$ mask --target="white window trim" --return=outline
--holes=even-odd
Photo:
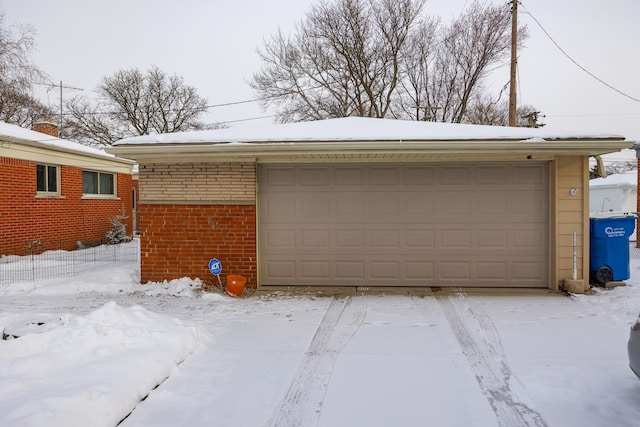
[[[36,198],[62,198],[61,193],[61,169],[59,165],[56,165],[38,162],[35,167],[39,166],[52,167],[56,168],[56,191],[37,191],[37,171],[36,174]],[[47,178],[47,188],[48,186],[48,175],[46,172]]]
[[[108,174],[113,176],[113,186],[114,194],[101,194],[85,193],[83,192],[82,199],[111,199],[118,200],[120,199],[117,194],[117,185],[118,175],[117,173],[100,171],[87,169],[82,169],[82,172],[92,172],[98,174],[98,181],[97,179],[98,189],[99,189],[100,174]],[[84,187],[84,178],[83,176],[82,186]]]

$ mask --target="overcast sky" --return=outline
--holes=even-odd
[[[37,32],[33,60],[57,84],[83,89],[89,96],[102,77],[120,69],[135,67],[146,70],[153,64],[170,74],[179,74],[212,105],[248,100],[256,97],[246,82],[261,65],[255,50],[279,28],[289,34],[315,1],[311,0],[173,0],[113,0],[103,1],[81,0],[0,0],[7,25],[32,25]],[[632,97],[640,100],[640,0],[522,0],[518,23],[528,25],[530,36],[525,48],[519,52],[518,103],[533,105],[546,116],[543,120],[549,128],[618,134],[640,141],[640,104],[612,90],[588,75],[562,54],[531,17],[535,17],[568,55],[585,68],[612,86]],[[261,110],[257,102],[227,107],[210,108],[207,122],[243,120],[273,114]],[[425,11],[446,21],[460,13],[472,0],[427,0]],[[510,79],[508,62],[491,73],[491,81],[496,92]],[[43,86],[37,95],[59,109],[59,88],[47,92]],[[272,118],[231,123],[233,127],[270,123]],[[82,92],[63,89],[65,99]],[[487,0],[500,5],[500,0]]]

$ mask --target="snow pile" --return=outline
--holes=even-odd
[[[192,298],[197,296],[197,291],[201,291],[203,283],[199,278],[193,279],[186,277],[175,279],[170,281],[156,282],[149,282],[145,285],[135,288],[135,292],[141,292],[148,296],[168,295],[180,297],[190,297]]]
[[[52,322],[44,323],[42,330],[13,339],[0,341],[0,376],[2,383],[0,390],[0,425],[43,426],[114,426],[121,420],[156,386],[164,381],[176,366],[208,339],[208,332],[201,326],[153,313],[139,306],[123,308],[112,301],[85,316],[63,314]],[[26,316],[17,318],[12,316],[13,325],[2,324],[6,333],[26,327]],[[34,320],[42,324],[42,317]]]

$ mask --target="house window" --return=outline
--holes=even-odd
[[[108,173],[89,171],[83,171],[83,193],[86,195],[92,195],[115,196],[115,179],[114,174]]]
[[[36,170],[37,192],[40,193],[47,193],[58,194],[59,182],[58,180],[59,176],[58,170],[58,166],[46,165],[40,164],[36,164]]]

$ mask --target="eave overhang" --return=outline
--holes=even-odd
[[[330,141],[311,140],[278,142],[270,141],[262,141],[134,144],[127,144],[106,148],[107,152],[142,163],[192,162],[197,161],[233,162],[254,161],[259,163],[340,161],[347,162],[454,162],[551,160],[558,156],[576,155],[585,156],[595,156],[614,152],[632,147],[634,142],[619,138],[575,139],[535,139],[526,140],[516,139],[474,140],[377,140],[356,141],[352,140]]]
[[[88,151],[84,151],[18,138],[7,136],[0,136],[0,157],[6,157],[55,164],[103,170],[108,170],[113,172],[130,174],[136,162],[130,159],[102,155]]]

